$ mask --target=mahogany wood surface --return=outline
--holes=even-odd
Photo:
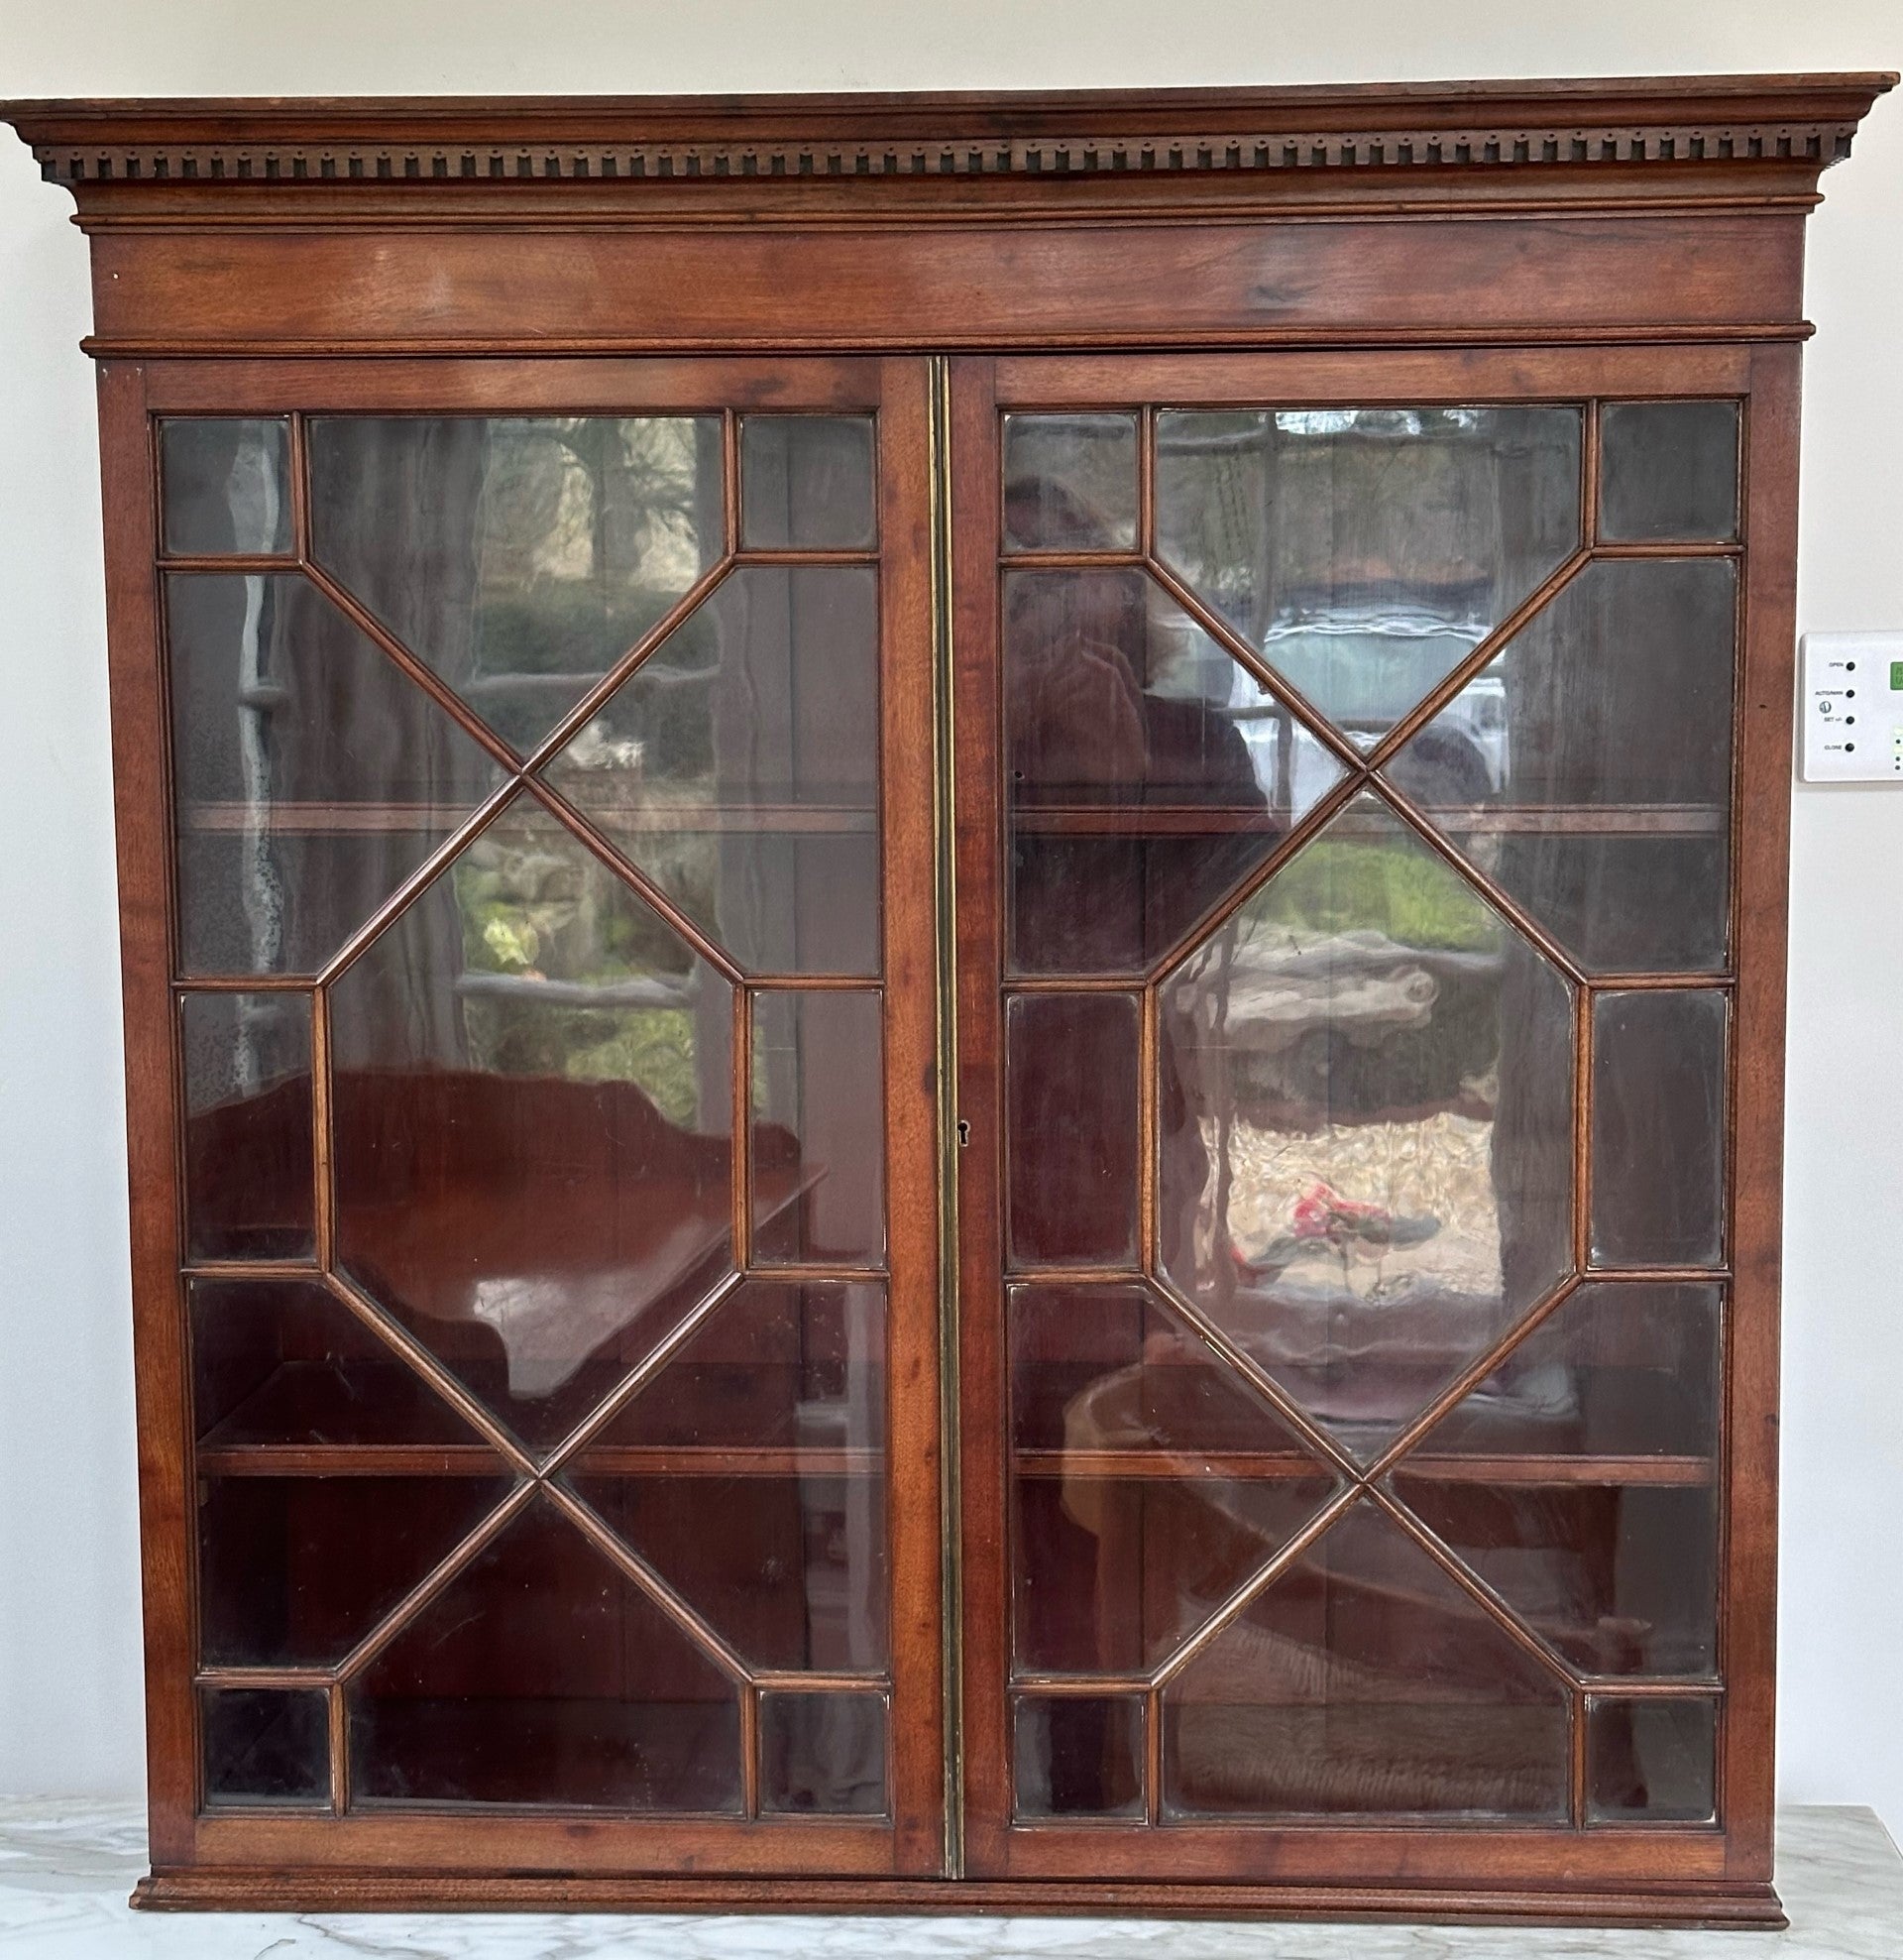
[[[597,1907],[1370,1914],[1549,1923],[1771,1925],[1780,1129],[1803,219],[1890,75],[1678,78],[1002,95],[0,103],[92,236],[127,1045],[153,1873],[137,1902],[157,1907]],[[1718,1669],[1722,1679],[1716,1824],[1585,1824],[1585,1708],[1590,1694],[1716,1696],[1719,1682],[1570,1678],[1572,1821],[1561,1825],[1160,1817],[1162,1674],[1122,1685],[1146,1701],[1149,1816],[1014,1819],[1003,1023],[1007,845],[999,583],[1001,411],[1592,402],[1716,397],[1743,404],[1741,533],[1699,549],[1742,564],[1731,845],[1734,963],[1706,975],[1596,975],[1580,982],[1582,1027],[1594,992],[1693,985],[1732,1002],[1727,1246],[1707,1268],[1630,1268],[1621,1282],[1729,1286],[1723,1424],[1711,1453],[1405,1452],[1484,1371],[1476,1367],[1370,1467],[1293,1414],[1291,1428],[1346,1480],[1370,1488],[1398,1463],[1458,1501],[1471,1486],[1537,1486],[1554,1503],[1595,1482],[1723,1494]],[[890,1692],[883,1818],[354,1807],[345,1778],[351,1671],[370,1665],[401,1612],[338,1666],[201,1666],[194,1488],[339,1470],[522,1479],[504,1510],[446,1555],[402,1610],[416,1611],[531,1506],[546,1503],[659,1598],[643,1564],[419,1346],[408,1361],[483,1440],[194,1445],[183,1180],[188,1155],[155,416],[285,415],[301,462],[305,415],[726,415],[730,563],[736,410],[877,415],[889,1689],[848,1670],[810,1683]],[[328,1808],[204,1807],[198,1693],[270,1685],[324,1694],[333,1781]],[[337,1272],[328,1009],[313,1008],[315,1253],[216,1266],[227,1279],[313,1276],[402,1352],[405,1339]],[[759,1443],[593,1445],[617,1475],[877,1471],[876,1452]],[[1275,1450],[1030,1452],[1016,1472],[1110,1484],[1159,1470],[1184,1485],[1287,1480]],[[1050,837],[1247,836],[1266,827],[1235,808],[1053,806],[1037,814]],[[381,622],[310,566],[301,469],[291,555],[336,606],[510,772],[520,764]],[[1705,835],[1723,819],[1686,806],[1502,813],[1502,831]],[[1599,542],[1592,527],[1601,420],[1588,410],[1582,550],[1534,596],[1544,600],[1589,556],[1642,558],[1668,548]],[[484,1205],[387,1223],[394,1239],[480,1242]],[[742,1735],[756,1741],[760,1698],[796,1677],[746,1662],[701,1628],[744,1685]],[[408,806],[280,821],[321,832],[399,833]],[[1246,665],[1233,629],[1171,572],[1158,574],[1190,620]],[[1460,1609],[1565,1672],[1479,1584]],[[1383,761],[1479,670],[1477,656],[1385,740]],[[1011,981],[1025,997],[1141,984],[1110,975]],[[1145,991],[1143,1126],[1158,1124],[1154,990]],[[1581,979],[1554,940],[1502,891],[1495,901],[1555,964]],[[1156,486],[1143,463],[1134,567],[1154,546]],[[1142,1258],[1155,1264],[1155,1143],[1145,1147]],[[605,848],[590,816],[545,796],[552,816],[592,851]],[[308,979],[217,978],[204,991],[309,989]],[[1502,1354],[1565,1308],[1575,1277],[1529,1313]],[[735,970],[666,899],[652,902],[722,973]],[[1578,1063],[1577,1169],[1588,1143],[1589,1052]],[[271,561],[178,558],[199,571],[257,572]],[[1082,1693],[1077,1679],[1019,1672],[1041,1694]],[[813,1284],[852,1277],[851,1264],[787,1269]],[[1438,1548],[1384,1486],[1371,1501]],[[563,741],[607,698],[607,683],[575,709]],[[1399,795],[1401,818],[1432,843],[1432,824]]]

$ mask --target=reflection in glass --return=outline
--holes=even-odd
[[[1334,1477],[1305,1452],[1272,1407],[1207,1349],[1145,1287],[1012,1287],[1008,1304],[1011,1387],[1015,1663],[1019,1672],[1129,1672],[1161,1661],[1310,1519],[1334,1489]]]
[[[1020,1817],[1141,1816],[1144,1811],[1143,1763],[1143,1700],[1135,1696],[1022,1696],[1012,1698],[1014,1809]]]
[[[1739,410],[1735,402],[1707,400],[1607,404],[1601,419],[1602,486],[1599,519],[1600,536],[1607,540],[1729,540],[1736,535]]]
[[[616,660],[639,641],[717,560],[724,542],[722,439],[720,417],[323,417],[308,422],[312,556],[520,751],[534,748]]]
[[[641,1590],[549,1505],[537,1501],[503,1531],[350,1685],[349,1710],[352,1803],[555,1805],[635,1811],[737,1812],[740,1806],[739,1709],[735,1686]]]
[[[168,418],[160,423],[164,548],[169,554],[286,554],[292,549],[290,497],[288,483],[288,424],[281,418]]]
[[[1419,1473],[1429,1457],[1643,1458],[1664,1472],[1705,1480],[1713,1474],[1718,1450],[1721,1288],[1717,1286],[1597,1283],[1581,1286],[1427,1434],[1404,1466]]]
[[[185,1114],[186,1258],[193,1259],[308,1258],[313,1250],[313,1157],[310,1068],[311,998],[300,992],[225,992],[186,994],[180,1006]]]
[[[884,1254],[882,997],[873,991],[776,989],[751,995],[753,1123],[750,1168],[754,1254],[760,1264],[877,1265]]]
[[[1719,971],[1727,959],[1736,568],[1728,558],[1598,560],[1570,582],[1390,765],[1392,779],[1590,972]],[[1484,722],[1495,729],[1492,764],[1481,780],[1444,765],[1449,745]]]
[[[809,1693],[769,1690],[759,1695],[760,1804],[763,1814],[878,1815],[886,1812],[886,1704],[878,1693]]]
[[[884,1283],[784,1282],[753,1277],[731,1292],[608,1425],[599,1438],[603,1445],[719,1450],[804,1447],[831,1450],[883,1451],[885,1428]]]
[[[324,1288],[313,1281],[197,1280],[189,1283],[193,1371],[193,1410],[201,1451],[252,1447],[406,1444],[484,1447],[464,1420],[396,1352]]]
[[[1579,543],[1580,410],[1568,406],[1170,410],[1157,416],[1157,525],[1159,554],[1266,659],[1360,746],[1369,749],[1567,558]],[[1478,776],[1488,771],[1496,742],[1492,731],[1478,725],[1458,729],[1461,759]]]
[[[1588,1700],[1588,1776],[1587,1820],[1595,1824],[1656,1821],[1705,1822],[1715,1817],[1717,1702],[1714,1698],[1628,1698],[1594,1696]]]
[[[343,976],[331,992],[338,1254],[341,1265],[531,1447],[551,1446],[701,1301],[730,1264],[731,992],[619,878],[531,800],[519,800],[443,870]]]
[[[1373,796],[1364,794],[1288,862],[1222,930],[1193,952],[1163,984],[1159,1013],[1159,1244],[1166,1274],[1303,1408],[1359,1453],[1375,1451],[1560,1279],[1571,1259],[1572,1001],[1569,986],[1473,888]]]
[[[1135,416],[1127,413],[1010,414],[1003,419],[1004,536],[1006,550],[1133,550],[1137,543],[1137,432]]]
[[[1565,1656],[1588,1672],[1704,1674],[1716,1665],[1717,1475],[1721,1380],[1719,1347],[1722,1289],[1715,1285],[1600,1284],[1581,1287],[1402,1459],[1396,1489],[1425,1522]]]
[[[1500,1477],[1484,1482],[1415,1475],[1404,1460],[1393,1480],[1397,1493],[1422,1521],[1539,1634],[1579,1669],[1590,1673],[1708,1677],[1716,1669],[1718,1499],[1708,1463],[1699,1482],[1648,1483],[1543,1478],[1533,1466],[1520,1482]]]
[[[792,1474],[723,1468],[716,1474],[621,1475],[601,1472],[608,1456],[586,1457],[572,1482],[577,1495],[751,1667],[788,1671],[872,1671],[884,1668],[888,1657],[884,1479],[875,1461],[799,1466]]]
[[[510,1487],[506,1474],[446,1476],[220,1474],[200,1478],[197,1588],[201,1663],[207,1666],[331,1666],[342,1659],[499,1504]]]
[[[1014,570],[1004,580],[1005,727],[1009,791],[1010,967],[1015,973],[1143,973],[1255,867],[1341,774],[1340,764],[1140,569]]]
[[[1133,1264],[1138,1250],[1139,1062],[1139,1002],[1134,994],[1013,994],[1006,1003],[1008,1209],[1009,1260],[1018,1267]]]
[[[548,767],[550,780],[595,820],[612,840],[691,920],[750,972],[874,975],[878,972],[877,574],[868,566],[748,566],[735,570],[649,655]]]
[[[1364,1501],[1338,1521],[1170,1683],[1164,1701],[1164,1812],[1171,1817],[1356,1813],[1564,1821],[1568,1807],[1568,1696],[1564,1686],[1521,1648],[1399,1527]]]
[[[206,1807],[328,1805],[330,1796],[327,1695],[321,1690],[243,1689],[200,1691]]]
[[[759,1665],[785,1669],[877,1669],[885,1664],[887,1575],[883,1476],[885,1441],[883,1289],[875,1284],[792,1285],[751,1278],[725,1299],[605,1429],[579,1461],[573,1485],[601,1517],[738,1651]]]
[[[874,424],[872,416],[779,415],[747,414],[740,423],[742,548],[859,549],[876,542],[874,445]]]
[[[312,586],[296,575],[170,574],[167,582],[181,962],[185,975],[314,974],[458,825],[497,779],[493,763],[445,714]]]
[[[1724,1238],[1728,1000],[1719,989],[1610,992],[1596,996],[1594,1004],[1591,1253],[1595,1263],[1608,1265],[1714,1264],[1721,1258]]]

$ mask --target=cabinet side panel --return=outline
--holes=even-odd
[[[107,362],[98,373],[126,1063],[131,1240],[144,1587],[151,1852],[155,1864],[174,1863],[189,1855],[196,1787],[188,1516],[189,1408],[178,1270],[173,1033],[169,991],[169,872],[164,676],[155,591],[154,480],[143,368]]]
[[[1735,905],[1737,970],[1734,1172],[1735,1292],[1729,1343],[1728,1425],[1729,1522],[1723,1579],[1723,1666],[1730,1684],[1722,1756],[1722,1806],[1734,1876],[1769,1878],[1772,1852],[1783,1091],[1801,356],[1795,347],[1754,350],[1747,411],[1743,512],[1747,545],[1737,761]]]

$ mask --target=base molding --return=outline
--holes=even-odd
[[[1587,1927],[1781,1930],[1789,1924],[1773,1886],[1755,1882],[1591,1891],[1351,1885],[797,1878],[524,1876],[330,1870],[309,1873],[238,1868],[158,1869],[138,1884],[129,1902],[139,1910],[366,1911],[486,1911],[935,1914],[1389,1921]]]

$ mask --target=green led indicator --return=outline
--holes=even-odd
[[[1892,691],[1903,691],[1903,659],[1890,662],[1890,687]]]

